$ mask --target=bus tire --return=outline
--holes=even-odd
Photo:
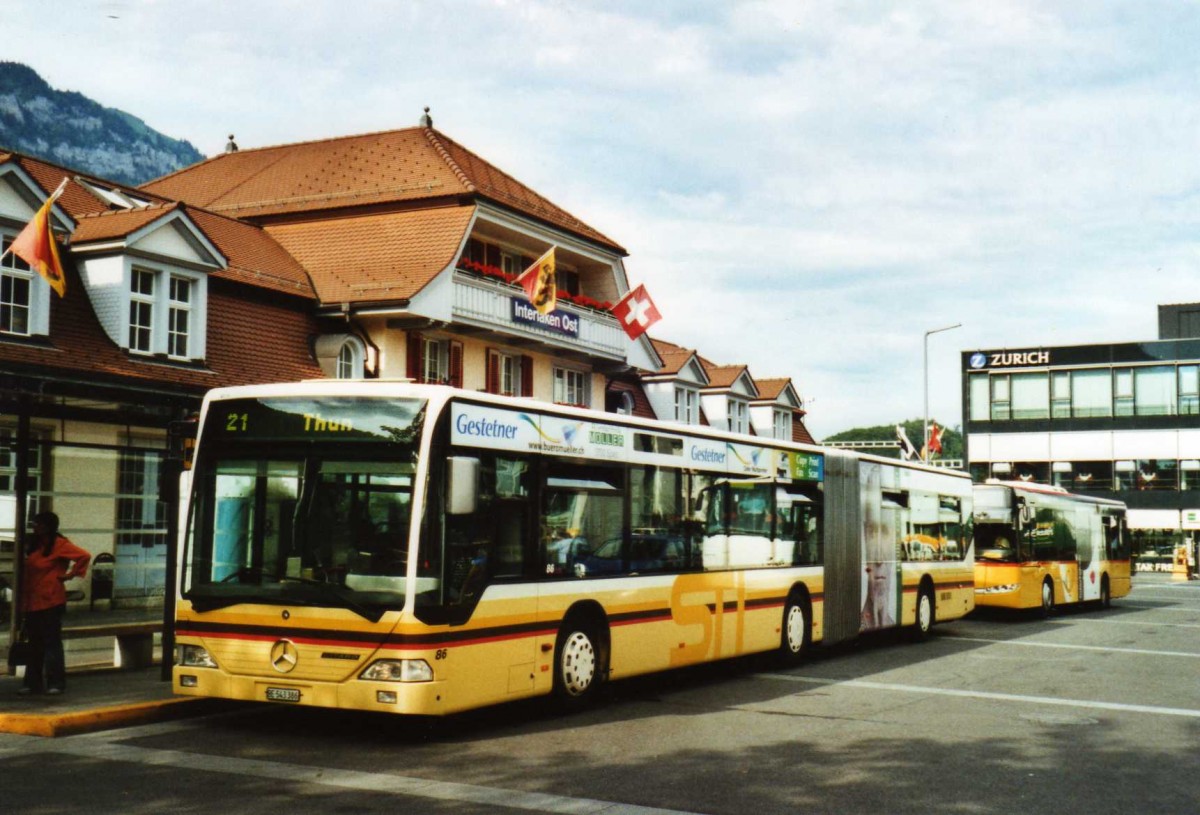
[[[784,605],[779,653],[785,664],[796,664],[806,655],[811,639],[810,607],[805,596],[800,591],[792,591]]]
[[[928,639],[935,621],[936,607],[932,589],[923,583],[919,590],[916,604],[914,625],[912,631],[914,640],[921,641]]]
[[[1110,585],[1108,575],[1103,575],[1101,579],[1100,594],[1100,607],[1103,609],[1111,608],[1112,602]]]
[[[600,633],[600,626],[583,616],[573,616],[566,619],[559,631],[556,641],[553,692],[560,705],[567,708],[581,707],[589,703],[595,696],[606,674],[606,651]]]
[[[1041,602],[1040,613],[1043,618],[1049,617],[1052,613],[1054,609],[1054,593],[1052,581],[1048,577],[1043,580],[1041,591]]]

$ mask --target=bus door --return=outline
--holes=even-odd
[[[470,698],[495,698],[494,689],[507,689],[507,693],[525,693],[533,690],[537,645],[534,637],[521,635],[537,618],[537,594],[532,582],[537,574],[537,558],[531,544],[534,513],[534,463],[525,457],[483,450],[462,451],[447,460],[446,515],[440,584],[441,618],[450,624],[451,640],[470,644],[480,655],[471,661],[474,673],[458,691]],[[438,569],[437,560],[431,553],[422,557],[421,568]],[[424,597],[418,594],[419,608]],[[425,618],[418,607],[418,617]]]
[[[903,508],[897,499],[902,498],[896,492],[882,490],[883,473],[881,464],[870,462],[860,462],[861,544],[862,570],[860,582],[861,592],[861,630],[866,631],[894,627],[899,623],[902,582],[897,551],[900,540]],[[934,521],[936,524],[936,496],[934,496]]]
[[[1049,543],[1052,533],[1052,525],[1048,527],[1043,518],[1038,517],[1043,514],[1031,501],[1029,497],[1015,497],[1016,506],[1015,511],[1019,524],[1018,559],[1020,563],[1020,587],[1024,605],[1040,606],[1041,589],[1043,578],[1052,564],[1046,561],[1050,560]],[[1059,596],[1060,592],[1056,590],[1055,597]]]
[[[1081,601],[1097,600],[1100,598],[1101,582],[1100,566],[1103,559],[1104,531],[1101,525],[1102,519],[1097,509],[1090,507],[1081,507],[1076,510],[1076,545],[1079,587],[1078,596]]]

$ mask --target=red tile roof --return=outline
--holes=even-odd
[[[748,372],[748,367],[744,365],[718,365],[703,357],[699,357],[701,363],[710,380],[709,389],[730,389],[742,374]]]
[[[42,188],[44,195],[49,195],[60,183],[64,177],[71,179],[56,204],[75,220],[84,215],[102,213],[115,208],[112,204],[99,198],[89,190],[73,179],[80,178],[102,188],[119,190],[128,195],[158,204],[171,203],[167,199],[92,176],[38,159],[14,153],[7,159],[0,158],[0,163],[12,159]]]
[[[77,217],[77,225],[72,237],[72,245],[123,238],[149,224],[179,209],[179,203],[164,204],[127,210],[109,210],[93,213],[82,214]]]
[[[228,278],[254,286],[312,298],[315,293],[304,268],[259,227],[165,199],[158,196],[79,173],[41,160],[15,154],[0,155],[0,164],[12,158],[28,173],[47,195],[58,186],[64,176],[71,179],[57,203],[77,224],[70,241],[77,245],[99,241],[120,239],[177,210],[183,211],[221,252],[228,262],[228,268],[213,272],[211,276]],[[153,201],[149,206],[122,210],[96,196],[76,180],[81,178],[101,188],[121,190],[124,194]]]
[[[211,273],[211,277],[225,278],[267,289],[314,298],[316,294],[309,276],[304,267],[264,230],[256,226],[214,214],[198,208],[185,207],[185,212],[225,257],[228,265],[225,269]]]
[[[663,361],[663,366],[654,374],[674,374],[679,372],[689,360],[696,356],[695,351],[661,340],[652,338],[651,342],[656,352]]]
[[[454,198],[487,199],[624,254],[624,249],[609,238],[449,138],[430,128],[419,127],[225,153],[146,184],[145,190],[236,217],[265,219],[271,216]]]
[[[792,426],[792,441],[809,444],[818,444],[804,424],[800,417],[802,414],[794,414]]]
[[[180,364],[130,355],[112,342],[99,323],[78,273],[71,263],[66,263],[67,294],[62,299],[52,293],[49,343],[0,338],[0,365],[6,373],[76,375],[89,381],[137,384],[200,394],[208,388],[229,385],[287,381],[324,376],[310,351],[310,338],[319,331],[308,299],[263,293],[222,280],[209,281],[207,351],[204,365]]]
[[[633,415],[643,418],[652,419],[657,418],[654,410],[640,383],[621,380],[611,380],[608,385],[608,392],[626,392],[631,395],[633,402]]]
[[[310,273],[320,302],[324,304],[393,301],[411,298],[436,276],[455,262],[475,210],[474,206],[446,206],[435,208],[322,220],[267,225],[266,231]]]
[[[780,378],[760,379],[756,378],[754,381],[759,391],[759,399],[765,401],[773,401],[777,399],[791,382],[791,378]]]

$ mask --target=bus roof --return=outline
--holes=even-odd
[[[1076,493],[1072,493],[1059,486],[1030,482],[989,479],[982,484],[976,484],[976,488],[998,487],[1009,488],[1015,492],[1019,492],[1060,497],[1081,503],[1087,503],[1124,509],[1126,505],[1121,501]]]
[[[969,480],[970,476],[964,472],[896,459],[774,438],[726,431],[704,425],[687,425],[556,404],[529,398],[503,396],[433,384],[421,384],[409,379],[344,380],[315,379],[298,382],[240,386],[213,389],[205,396],[202,414],[206,414],[211,402],[220,400],[269,397],[312,397],[325,396],[379,398],[421,398],[427,400],[432,410],[437,411],[453,399],[533,411],[550,415],[573,416],[592,421],[621,425],[653,432],[712,439],[728,439],[744,444],[851,457],[917,471]]]

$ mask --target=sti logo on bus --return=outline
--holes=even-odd
[[[974,352],[969,359],[969,368],[974,369],[1005,367],[1016,367],[1046,365],[1050,364],[1050,353],[1046,350],[1039,350],[1035,351],[1004,351],[987,353],[981,352]]]

